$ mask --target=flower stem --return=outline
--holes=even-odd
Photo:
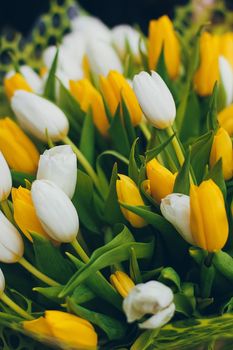
[[[179,163],[181,167],[183,165],[184,161],[185,160],[184,155],[179,143],[176,134],[171,141],[175,152]],[[169,137],[173,136],[175,134],[173,128],[171,126],[166,129],[166,130]]]
[[[8,201],[6,198],[5,200],[1,202],[1,206],[4,213],[7,218],[10,222],[14,224],[14,220],[12,212],[8,203]]]
[[[147,141],[149,141],[151,138],[151,134],[145,122],[141,122],[139,125],[140,128]]]
[[[97,175],[93,168],[85,157],[75,144],[71,141],[69,137],[65,137],[63,140],[64,144],[70,145],[73,151],[76,155],[78,160],[83,167],[86,171],[89,176],[91,177],[96,187],[98,188],[99,184],[99,180]]]
[[[24,318],[29,320],[33,320],[34,318],[23,309],[19,306],[11,299],[4,293],[3,293],[0,298],[2,301],[14,311],[18,314]]]
[[[71,243],[71,244],[84,263],[88,263],[89,262],[89,258],[85,251],[84,250],[76,239],[74,239]]]
[[[24,258],[23,257],[17,262],[19,263],[27,270],[33,275],[38,278],[38,279],[42,281],[50,286],[59,286],[59,283],[58,283],[52,279],[41,272],[37,269],[30,263]]]

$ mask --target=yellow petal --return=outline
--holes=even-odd
[[[231,136],[233,136],[233,104],[231,104],[221,111],[218,115],[218,119],[220,126],[224,128],[228,133]]]
[[[121,271],[116,271],[115,273],[110,276],[110,279],[111,283],[122,297],[125,298],[128,294],[130,291],[135,285],[131,278],[125,273]]]
[[[32,92],[33,91],[23,76],[19,73],[15,73],[15,74],[8,78],[5,78],[4,81],[4,88],[8,99],[11,99],[16,91],[19,90],[24,90],[30,92]]]

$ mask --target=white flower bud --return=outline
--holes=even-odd
[[[233,71],[231,66],[227,59],[222,56],[220,56],[219,59],[219,65],[221,80],[225,91],[226,97],[226,106],[230,105],[232,103],[233,97]]]
[[[43,81],[40,77],[31,67],[26,65],[23,65],[19,67],[19,71],[25,79],[30,87],[32,88],[33,92],[38,93],[42,93]],[[9,78],[15,74],[16,72],[15,70],[11,70],[6,74],[6,78]]]
[[[72,198],[75,190],[77,178],[77,158],[70,146],[66,145],[60,145],[62,146],[57,146],[45,151],[40,157],[37,175],[38,180],[42,179],[49,180],[55,183],[60,189],[64,191],[69,198]]]
[[[172,94],[163,80],[157,73],[153,71],[151,76],[147,73],[143,71],[134,77],[133,82],[133,88],[138,100],[141,107],[147,119],[151,124],[160,129],[166,128],[172,125],[174,121],[176,114],[176,108],[174,100]]]
[[[10,170],[8,165],[1,151],[0,153],[0,201],[3,201],[8,198],[9,195],[11,191],[12,185],[12,179]]]
[[[190,197],[186,195],[177,193],[174,193],[169,195],[162,199],[160,207],[162,214],[166,219],[168,221],[172,224],[184,239],[189,243],[193,245],[194,241],[192,236],[190,224]]]
[[[0,261],[6,263],[14,263],[20,260],[23,255],[24,251],[24,246],[22,238],[19,232],[4,215],[0,210]]]
[[[61,242],[72,242],[76,238],[79,228],[79,220],[78,215],[75,208],[73,204],[67,195],[58,187],[50,181],[46,180],[37,180],[32,183],[31,193],[33,202],[36,212],[38,218],[42,226],[49,236],[56,241]]]
[[[72,21],[71,26],[72,24],[72,29],[76,32],[82,33],[82,35],[88,39],[95,38],[95,40],[98,39],[102,40],[106,42],[110,43],[111,39],[111,32],[109,28],[99,19],[95,17],[83,15],[84,16],[79,16]]]
[[[94,39],[96,40],[90,40],[87,47],[87,55],[88,59],[91,69],[95,74],[100,75],[107,76],[110,70],[115,70],[121,73],[123,73],[123,68],[120,59],[115,51],[111,45],[103,41]]]
[[[175,306],[173,302],[173,293],[171,289],[163,284],[159,282],[155,281],[150,281],[146,283],[139,284],[132,288],[127,296],[123,302],[123,309],[126,315],[128,323],[131,323],[137,320],[139,320],[144,316],[150,314],[154,315],[144,322],[139,324],[139,328],[147,328],[149,329],[162,327],[165,324],[171,319],[174,314],[175,310]]]
[[[21,90],[17,90],[11,100],[11,106],[19,122],[23,129],[30,133],[39,139],[43,141],[47,141],[46,129],[51,140],[56,141],[62,140],[67,135],[69,127],[68,121],[63,111],[54,104],[46,99],[39,96],[35,94]]]
[[[3,273],[1,269],[0,270],[0,298],[1,296],[4,292],[5,288],[5,278]]]

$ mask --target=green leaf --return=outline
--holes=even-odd
[[[221,190],[223,194],[225,200],[226,200],[227,190],[226,185],[223,174],[222,169],[222,159],[219,159],[217,162],[209,172],[205,178],[205,180],[212,179],[217,185]]]
[[[187,317],[191,317],[193,313],[193,308],[191,304],[190,303],[189,298],[187,298],[187,296],[181,293],[176,293],[174,296],[174,301],[176,308],[176,312],[180,313]]]
[[[59,304],[61,303],[61,298],[58,297],[59,294],[63,288],[63,286],[56,286],[52,287],[37,287],[33,288],[33,291],[40,293],[42,295],[52,301]]]
[[[57,68],[57,64],[58,60],[59,51],[57,48],[56,54],[53,61],[52,65],[49,72],[48,77],[45,84],[44,93],[44,97],[54,102],[56,101],[56,76],[55,76]]]
[[[137,163],[135,159],[135,149],[137,142],[139,138],[136,138],[133,143],[131,149],[129,159],[128,174],[131,179],[136,183],[138,183],[139,170],[137,164]]]
[[[182,125],[179,134],[181,141],[184,143],[188,142],[191,139],[200,135],[201,115],[201,108],[199,100],[196,92],[192,90],[189,92],[185,116],[184,114]]]
[[[113,119],[109,129],[109,133],[112,139],[113,144],[115,149],[123,155],[127,157],[129,156],[130,150],[130,145],[125,127],[123,126],[120,114],[120,108],[118,108]]]
[[[160,277],[159,275],[159,280],[160,282],[164,282],[169,281],[173,283],[171,284],[174,284],[178,290],[179,291],[181,291],[181,283],[180,278],[176,271],[171,267],[165,267],[161,272]]]
[[[209,266],[206,265],[204,260],[203,260],[200,273],[201,277],[200,275],[201,294],[202,298],[209,298],[209,297],[211,294],[211,292],[215,276],[215,268],[212,264]]]
[[[142,278],[140,270],[138,263],[136,254],[134,248],[131,248],[130,261],[130,275],[131,277],[135,283],[135,284],[142,283]]]
[[[175,135],[174,133],[173,135],[163,142],[151,149],[147,151],[146,152],[146,163],[148,162],[157,156],[160,152],[164,150],[169,143],[171,142]]]
[[[210,98],[209,106],[207,114],[207,131],[216,130],[218,126],[217,117],[217,107],[218,89],[218,83],[216,82],[214,86],[212,94]]]
[[[189,249],[189,253],[190,255],[198,265],[201,265],[204,259],[207,255],[208,254],[207,251],[205,251],[199,248],[195,247],[190,247]]]
[[[190,189],[190,151],[188,151],[186,155],[185,160],[176,177],[173,192],[176,193],[180,193],[184,194],[189,195]]]
[[[119,339],[123,337],[125,335],[126,329],[124,323],[104,314],[89,310],[77,304],[73,298],[74,297],[71,297],[67,298],[68,309],[74,313],[78,316],[85,319],[93,324],[97,326],[105,332],[109,340]]]
[[[13,184],[16,187],[23,186],[24,188],[25,184],[25,180],[27,180],[31,183],[37,178],[33,175],[16,171],[15,170],[11,170],[11,173]]]
[[[122,108],[124,124],[128,138],[130,146],[133,143],[136,137],[135,130],[132,124],[131,118],[130,114],[123,97],[121,97],[122,99]]]
[[[87,302],[95,298],[96,296],[96,295],[89,287],[84,284],[81,284],[75,289],[72,295],[72,299],[74,300],[76,304],[82,304]]]
[[[213,262],[212,260],[213,264],[217,270],[229,280],[233,282],[233,259],[230,255],[225,252],[221,251],[214,253]]]
[[[94,165],[95,142],[95,129],[93,121],[92,113],[91,109],[86,115],[84,119],[84,121],[81,134],[80,144],[79,148],[82,153],[92,166]]]

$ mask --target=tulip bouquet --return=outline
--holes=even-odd
[[[150,21],[148,38],[132,26],[120,25],[111,30],[98,19],[85,15],[80,15],[71,21],[71,32],[63,37],[59,47],[49,46],[43,53],[40,70],[35,70],[27,65],[17,65],[5,75],[3,83],[9,115],[1,115],[0,124],[0,317],[2,349],[85,349],[119,349],[142,350],[165,349],[214,349],[218,339],[224,340],[224,349],[232,349],[233,339],[233,220],[233,153],[232,146],[233,124],[233,32],[214,33],[214,28],[200,27],[190,40],[183,41],[182,36],[167,16]]]

